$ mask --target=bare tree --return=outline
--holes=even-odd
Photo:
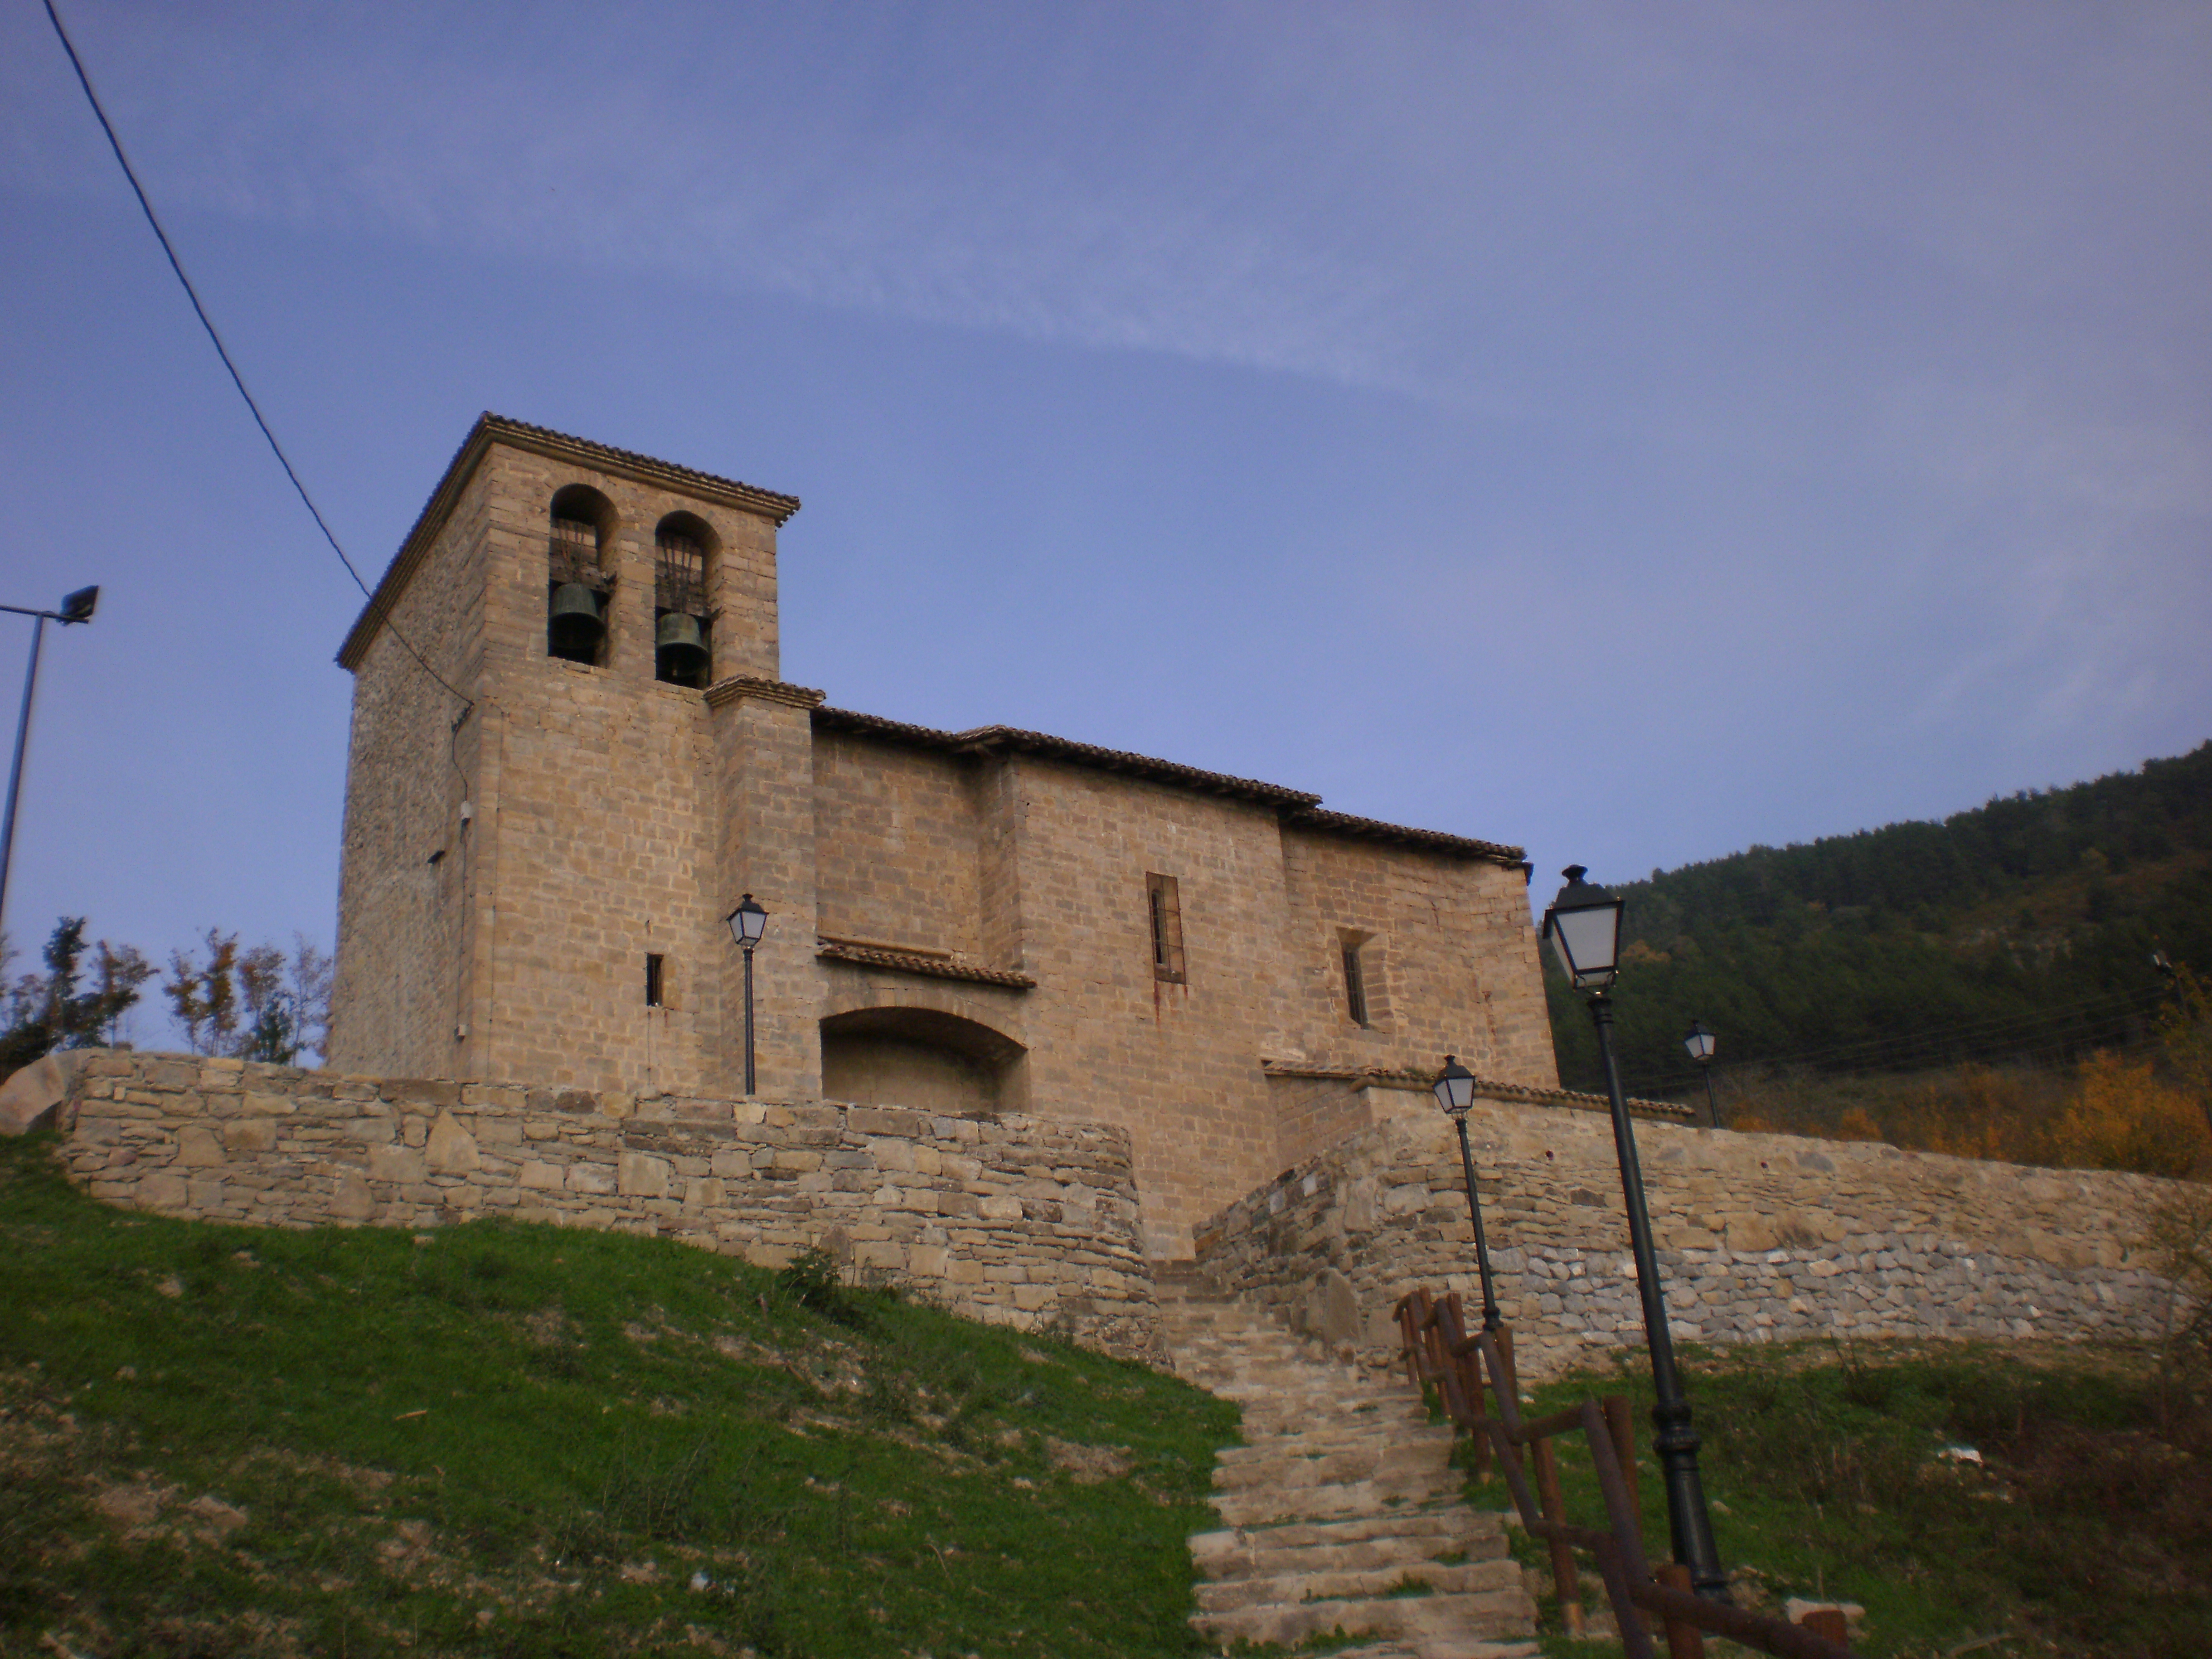
[[[85,987],[86,918],[60,918],[42,953],[47,971],[22,975],[0,995],[5,1005],[5,1029],[0,1030],[0,1079],[52,1050],[113,1042],[122,1013],[139,1000],[139,988],[155,971],[133,946],[115,947],[103,939],[92,945],[91,983]],[[0,964],[10,954],[0,942]]]
[[[192,1051],[277,1064],[298,1064],[310,1052],[319,1062],[328,1033],[331,958],[296,933],[292,955],[267,943],[240,950],[236,935],[210,929],[204,936],[205,954],[172,952],[169,979],[162,986]]]

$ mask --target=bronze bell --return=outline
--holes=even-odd
[[[554,654],[572,659],[590,661],[606,630],[597,596],[588,586],[580,583],[566,583],[556,588],[551,598],[549,619],[549,641]]]
[[[695,684],[706,665],[708,655],[698,619],[688,614],[672,611],[659,617],[656,630],[656,659],[659,678],[684,685]]]

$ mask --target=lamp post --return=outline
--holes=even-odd
[[[1697,1461],[1700,1443],[1676,1368],[1633,1133],[1613,1042],[1613,1013],[1608,993],[1617,973],[1623,900],[1583,879],[1587,871],[1578,864],[1565,870],[1567,883],[1546,914],[1543,929],[1575,989],[1587,992],[1605,1073],[1654,1383],[1654,1449],[1663,1471],[1674,1559],[1689,1567],[1696,1593],[1709,1599],[1727,1600],[1727,1581],[1717,1556]]]
[[[1703,1026],[1701,1020],[1694,1019],[1683,1041],[1687,1054],[1703,1074],[1708,1097],[1708,1127],[1717,1129],[1722,1126],[1718,1123],[1717,1103],[1712,1078],[1712,1067],[1717,1045],[1716,1035]]]
[[[1443,1072],[1432,1086],[1436,1099],[1456,1127],[1471,1215],[1481,1291],[1482,1322],[1485,1330],[1494,1334],[1501,1328],[1500,1315],[1495,1294],[1466,1121],[1474,1097],[1474,1077],[1448,1054]]]
[[[768,915],[748,891],[726,920],[734,940],[743,950],[744,987],[744,1094],[749,1097],[756,1092],[756,1060],[753,952],[763,934]]]
[[[66,594],[58,611],[0,605],[0,611],[33,617],[34,628],[17,726],[4,812],[4,823],[0,823],[0,924],[4,924],[5,904],[19,796],[39,666],[45,622],[52,619],[65,626],[90,622],[96,608],[100,590],[96,585]]]

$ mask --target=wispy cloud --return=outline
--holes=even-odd
[[[2212,227],[2203,178],[2212,136],[2201,72],[2212,63],[2212,13],[2149,4],[2100,17],[2014,3],[1920,18],[1719,0],[1657,20],[1633,7],[1556,17],[1480,7],[1443,19],[1424,8],[1116,7],[1038,15],[961,6],[495,13],[398,7],[286,16],[126,3],[74,6],[86,48],[146,169],[171,207],[630,273],[1076,345],[1162,352],[1389,391],[1518,418],[1617,428],[1652,444],[1772,467],[1900,469],[1941,489],[2026,500],[2056,495],[2119,515],[2204,510],[2210,445],[2174,391],[2212,369],[2198,285]],[[19,7],[0,27],[0,167],[19,188],[112,189],[40,18]]]

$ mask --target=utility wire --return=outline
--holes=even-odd
[[[1838,1063],[1854,1070],[1889,1069],[1900,1061],[1945,1056],[1964,1048],[2005,1048],[2008,1054],[2023,1056],[2065,1049],[2133,1014],[2148,1011],[2166,998],[2162,988],[2146,991],[2114,993],[2038,1013],[1990,1018],[1905,1034],[1784,1053],[1749,1055],[1732,1063],[1738,1066]],[[2142,1047],[2140,1040],[2106,1038],[2106,1046]],[[2014,1045],[2005,1042],[2014,1033],[2043,1040]],[[1656,1085],[1668,1090],[1688,1087],[1672,1076]]]
[[[374,594],[337,539],[279,442],[203,304],[126,154],[52,0],[43,0],[47,16],[147,221],[202,325],[270,449],[326,541],[363,595],[373,599]],[[387,614],[384,623],[422,670],[465,707],[455,722],[456,730],[476,704],[435,671]]]

